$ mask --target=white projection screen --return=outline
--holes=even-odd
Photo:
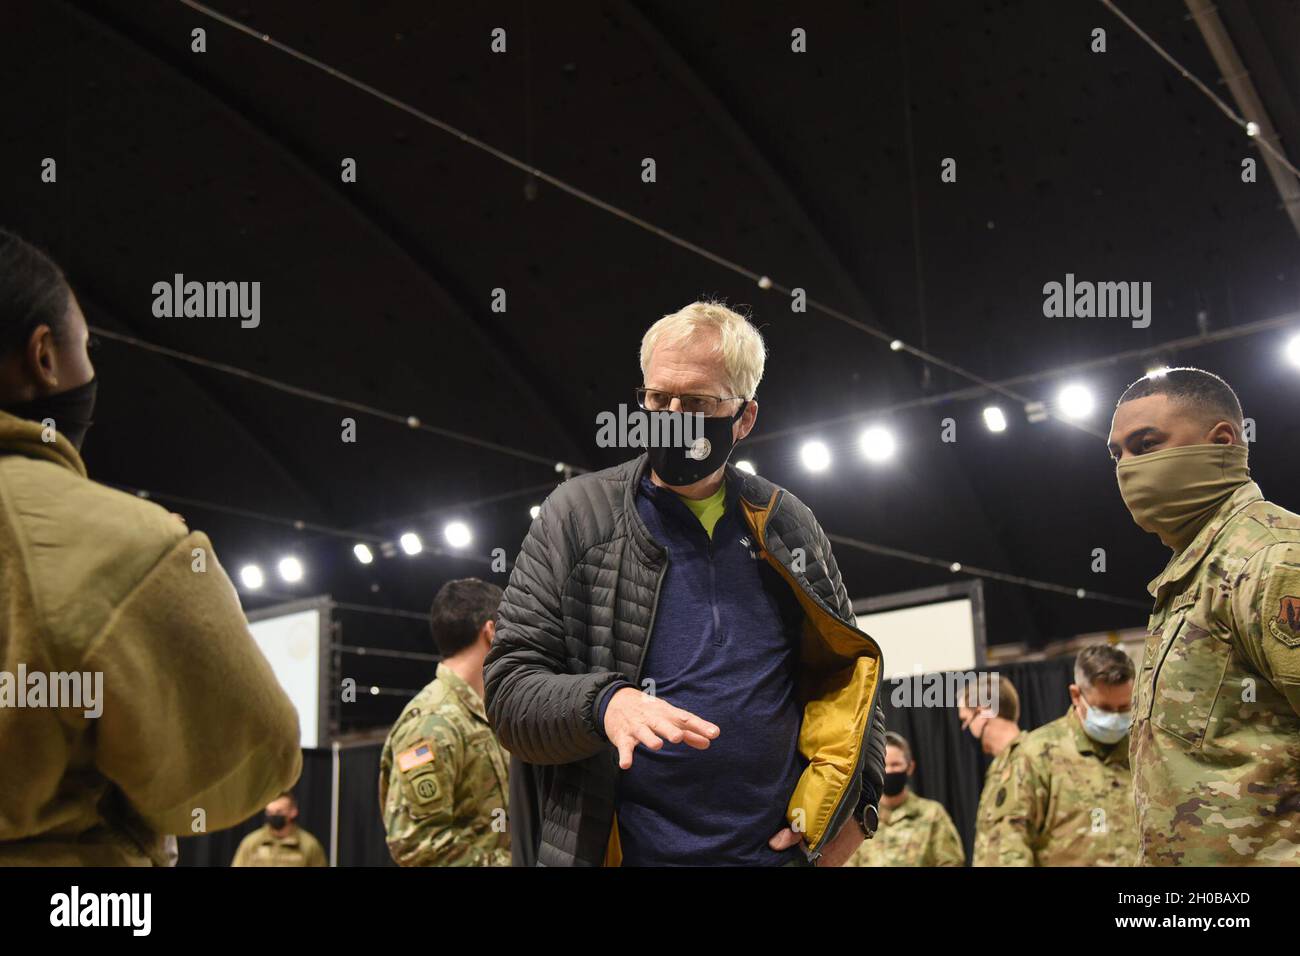
[[[329,616],[329,600],[312,600],[262,609],[247,615],[254,640],[269,662],[276,677],[298,712],[302,748],[311,749],[328,745],[328,718],[326,700],[327,665]]]
[[[950,671],[972,671],[985,665],[984,615],[981,582],[977,580],[853,601],[859,628],[874,638],[881,647],[885,663],[883,677],[887,679]]]

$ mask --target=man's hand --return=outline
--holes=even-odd
[[[847,861],[865,839],[865,834],[860,824],[854,819],[850,819],[841,828],[835,837],[825,845],[816,865],[820,867],[839,867]],[[797,844],[803,844],[802,835],[787,827],[775,834],[769,841],[770,848],[778,852],[785,850]]]
[[[672,743],[684,742],[696,749],[707,749],[711,740],[719,737],[720,731],[718,727],[684,710],[677,708],[658,698],[648,695],[633,687],[625,687],[613,693],[606,707],[604,719],[605,736],[618,748],[620,768],[625,770],[631,768],[635,746],[639,743],[654,751],[661,749],[665,740]]]

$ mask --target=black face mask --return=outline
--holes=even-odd
[[[96,400],[97,380],[93,378],[84,384],[61,392],[43,396],[32,401],[3,407],[3,411],[20,418],[40,422],[50,419],[54,422],[55,431],[63,436],[79,451],[89,428],[93,423],[93,412]]]
[[[274,830],[280,830],[284,828],[289,820],[285,814],[265,814],[266,823]]]
[[[885,796],[894,797],[902,793],[906,786],[908,779],[908,774],[905,772],[885,772],[884,777],[883,792]]]
[[[743,414],[748,404],[746,399],[734,416],[701,417],[702,428],[694,428],[695,442],[674,447],[665,445],[653,446],[647,449],[651,467],[663,482],[672,487],[682,487],[695,483],[716,471],[725,464],[735,444],[732,433],[734,424]],[[653,420],[652,427],[657,435],[685,435],[687,413],[671,411],[652,411],[647,413]]]

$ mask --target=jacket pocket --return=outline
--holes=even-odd
[[[1162,644],[1151,682],[1146,708],[1153,725],[1198,750],[1205,740],[1230,654],[1230,646],[1196,621],[1189,610],[1177,618],[1169,639]]]

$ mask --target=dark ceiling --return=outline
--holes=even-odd
[[[5,188],[0,223],[44,245],[65,268],[93,326],[588,469],[615,463],[626,453],[595,448],[595,414],[631,399],[639,337],[649,322],[705,294],[750,306],[771,347],[755,444],[742,454],[806,500],[832,534],[1140,601],[1166,553],[1127,518],[1101,439],[1057,422],[1030,424],[1012,403],[1005,435],[982,429],[982,399],[940,402],[891,415],[902,453],[891,467],[870,467],[853,453],[860,421],[761,440],[768,433],[967,386],[968,380],[894,352],[863,330],[818,312],[792,314],[785,296],[492,158],[450,134],[174,0],[9,2],[0,14],[0,50],[8,67],[0,159]],[[993,381],[1290,313],[1300,307],[1300,241],[1267,174],[1243,184],[1241,159],[1259,154],[1234,124],[1096,1],[686,3],[621,0],[564,3],[212,2],[214,8],[619,208]],[[430,555],[356,564],[349,540],[234,513],[238,509],[392,537],[410,525],[432,542],[452,514],[473,524],[477,555],[500,546],[513,558],[553,467],[359,414],[357,443],[340,442],[341,409],[110,339],[96,353],[102,408],[84,450],[94,478],[186,499],[158,499],[210,534],[228,568],[294,551],[309,568],[305,583],[245,598],[249,608],[294,593],[421,612],[443,579],[491,570],[471,560]],[[1280,330],[1167,356],[1224,373],[1259,426],[1251,463],[1266,493],[1296,508],[1299,371],[1280,362]],[[1300,153],[1300,5],[1223,1],[1218,8],[1293,159]],[[1139,608],[988,581],[989,640],[1033,643],[1145,621]],[[1146,330],[1121,319],[1044,319],[1041,286],[1064,277],[1152,282],[1154,319]],[[154,318],[152,285],[178,272],[191,279],[261,281],[262,325],[243,330],[234,319]],[[1200,33],[1177,0],[1132,1],[1121,6],[1197,76],[1228,96]],[[851,595],[865,597],[954,580],[951,572],[843,547],[836,549]],[[1100,397],[1091,428],[1105,430],[1107,404],[1150,364],[1138,358],[1083,375]],[[359,616],[347,636],[352,642],[421,646],[420,629],[389,633],[386,618]],[[823,437],[838,455],[831,472],[812,476],[796,462],[801,435]],[[1050,378],[1019,387],[1029,398],[1050,398],[1062,382]],[[42,158],[57,158],[57,184],[38,181]],[[492,28],[507,29],[507,54],[488,50]],[[1108,52],[1089,52],[1093,28],[1107,29]],[[789,51],[793,28],[807,30],[808,53]],[[957,159],[957,183],[939,181],[943,158]],[[357,160],[358,182],[340,182],[343,157]],[[958,441],[940,442],[940,420],[956,419]],[[1107,549],[1108,572],[1091,573],[1093,548]],[[193,28],[207,30],[207,53],[190,52]],[[656,159],[658,182],[641,182],[642,158]],[[495,288],[507,290],[507,312],[491,310]]]

